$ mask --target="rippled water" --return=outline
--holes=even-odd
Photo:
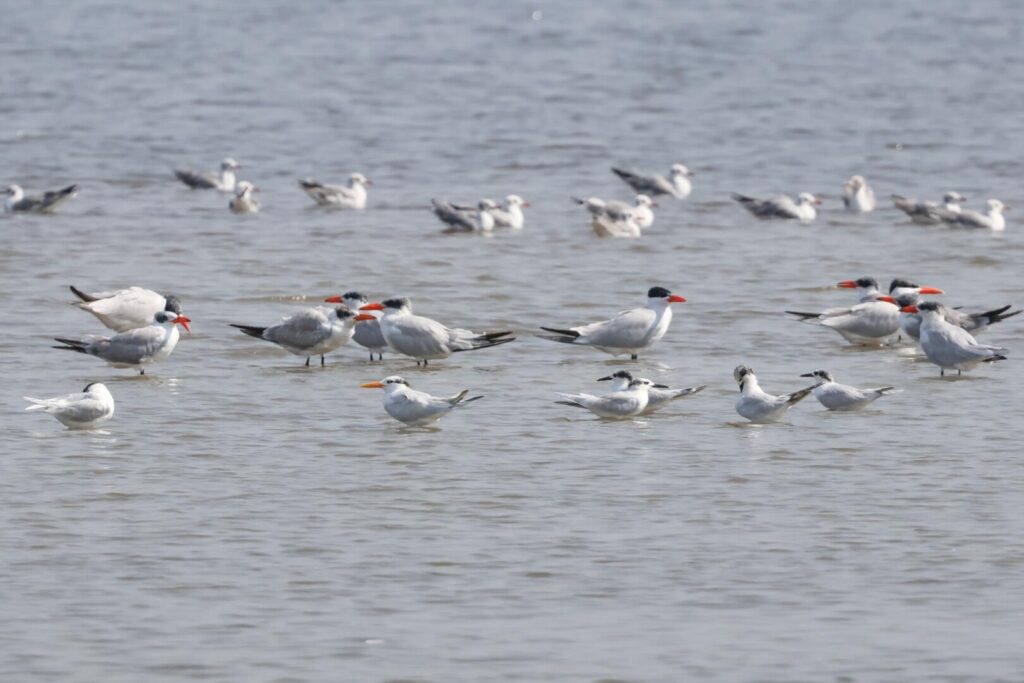
[[[1016,359],[945,381],[909,350],[851,350],[833,333],[784,319],[782,309],[840,305],[851,296],[828,285],[853,276],[906,277],[945,289],[951,305],[1023,305],[1019,216],[999,236],[911,226],[886,203],[866,218],[840,213],[838,189],[852,173],[865,173],[878,192],[935,198],[948,189],[1021,207],[1024,7],[1014,2],[763,3],[273,3],[244,4],[40,3],[5,12],[0,133],[5,179],[33,190],[80,182],[80,196],[53,217],[0,217],[3,398],[0,678],[13,681],[640,680],[1020,680],[1024,578],[1021,372]],[[401,358],[371,365],[359,349],[342,349],[323,370],[232,331],[227,322],[268,323],[326,295],[353,289],[412,297],[419,312],[461,326],[517,329],[517,343],[417,368]],[[138,283],[181,296],[196,332],[146,377],[50,349],[50,337],[102,332],[94,319],[66,304],[68,283],[95,290]],[[537,325],[590,321],[640,303],[653,283],[686,295],[667,338],[636,364],[531,338]],[[791,391],[817,366],[859,386],[894,384],[903,389],[862,414],[834,415],[807,401],[783,425],[748,427],[733,413],[732,367],[754,365],[768,390]],[[678,160],[698,172],[690,201],[663,201],[653,228],[639,241],[598,241],[569,196],[629,197],[610,164],[662,171]],[[675,386],[709,384],[707,391],[645,420],[611,424],[551,403],[556,391],[600,390],[594,379],[622,366]],[[360,383],[397,372],[435,394],[471,387],[487,398],[446,419],[436,432],[399,430]],[[532,201],[525,231],[488,238],[443,237],[426,206],[431,196],[466,201],[510,192]],[[22,395],[59,395],[98,380],[108,383],[119,404],[104,433],[74,433],[23,409]],[[170,167],[212,168],[229,154],[263,190],[263,214],[232,217],[222,194],[189,192],[170,177]],[[758,223],[728,199],[728,193],[821,192],[825,211],[813,226]],[[356,169],[375,179],[367,212],[315,211],[294,183],[301,176],[337,181]],[[1024,325],[1016,318],[987,332],[985,341],[1024,351]]]

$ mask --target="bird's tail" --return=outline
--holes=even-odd
[[[70,291],[83,302],[92,302],[98,299],[80,290],[74,286],[69,286]],[[73,302],[77,304],[79,302]]]
[[[893,386],[885,386],[887,387],[882,387],[870,389],[869,391],[876,393],[880,395],[885,395],[889,393],[899,392],[900,390]]]
[[[680,398],[698,393],[704,389],[705,389],[707,385],[701,385],[696,387],[686,388],[678,390],[674,398]]]
[[[997,353],[989,357],[985,358],[983,362],[995,362],[1008,359],[1008,357],[999,353]]]
[[[322,184],[312,178],[306,178],[298,181],[300,186],[301,187],[306,190],[315,189],[322,187]]]
[[[800,312],[796,311],[786,310],[785,313],[791,315],[796,316],[796,319],[800,321],[805,321],[819,318],[821,314],[820,313]]]
[[[515,337],[505,337],[486,341],[485,341],[466,348],[453,349],[453,353],[465,351],[479,350],[489,348],[511,342],[515,340]]]
[[[731,198],[738,202],[742,204],[747,204],[755,201],[754,198],[736,193],[731,193]]]
[[[818,385],[814,385],[789,394],[787,398],[787,404],[794,405],[808,396]]]
[[[77,191],[78,185],[76,184],[72,184],[58,191],[58,194],[62,196],[68,196],[73,194]]]
[[[54,338],[56,342],[60,342],[64,346],[57,346],[51,347],[57,349],[75,351],[82,353],[88,353],[86,349],[88,343],[84,341],[64,338]]]
[[[581,408],[586,409],[582,404],[572,401],[564,400],[554,401],[555,404],[564,405]]]
[[[466,397],[469,393],[470,389],[464,389],[452,398],[446,400],[453,406],[462,406],[485,397],[482,395],[471,397],[467,399]]]
[[[25,396],[26,397],[22,397],[33,404],[25,408],[26,411],[40,410],[44,410],[47,408],[46,401],[44,400],[34,398]]]
[[[569,337],[573,339],[580,337],[580,332],[576,331],[577,330],[565,329],[553,328],[541,326],[540,329],[549,332],[565,337]]]
[[[262,327],[234,324],[228,324],[240,330],[245,334],[254,338],[263,339],[263,334],[267,327]]]
[[[976,317],[987,319],[987,324],[995,324],[1020,313],[1024,311],[1023,309],[1007,313],[1006,312],[1013,305],[1007,305],[1002,307],[978,314]]]

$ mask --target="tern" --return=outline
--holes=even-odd
[[[1013,305],[1006,305],[998,308],[976,312],[967,311],[957,308],[945,308],[944,315],[947,322],[961,327],[975,336],[986,330],[988,326],[1001,322],[1022,312],[1022,310],[1007,312]],[[917,313],[900,312],[900,323],[901,331],[916,342],[920,336],[921,315]],[[882,300],[890,300],[902,309],[917,305],[921,300],[919,294],[911,292],[893,298],[884,296]]]
[[[641,378],[631,379],[624,390],[619,390],[599,396],[584,393],[574,394],[560,393],[556,394],[566,400],[555,401],[559,404],[582,408],[590,411],[601,418],[616,419],[622,419],[634,417],[643,414],[649,404],[649,390],[654,387],[668,389],[666,385],[658,385],[649,379]]]
[[[768,199],[760,199],[734,193],[731,197],[756,217],[764,219],[795,219],[805,223],[813,221],[817,215],[816,206],[821,204],[821,200],[808,192],[801,192],[795,202],[787,194]]]
[[[915,224],[924,225],[933,225],[942,222],[941,216],[961,212],[960,202],[967,200],[958,193],[950,191],[945,193],[943,197],[943,207],[934,202],[926,201],[922,202],[915,199],[909,199],[900,195],[891,195],[895,207],[906,214]]]
[[[497,204],[493,200],[484,199],[479,202],[476,209],[470,209],[460,208],[446,201],[431,199],[432,210],[441,222],[445,224],[447,232],[479,232],[488,233],[492,231],[495,225],[495,219],[491,212],[497,208]]]
[[[934,364],[940,367],[940,376],[944,376],[945,371],[956,369],[959,375],[983,362],[993,362],[1006,359],[1007,350],[1003,348],[979,344],[974,337],[960,326],[949,323],[945,317],[947,309],[941,303],[930,301],[901,309],[908,313],[920,313],[922,318],[920,329],[920,344],[927,358]]]
[[[165,360],[171,355],[179,339],[178,324],[190,331],[188,324],[192,320],[185,316],[171,311],[160,311],[155,314],[152,323],[145,327],[133,329],[116,334],[111,337],[80,340],[65,338],[54,338],[63,345],[52,348],[73,351],[97,357],[118,368],[133,367],[140,367],[140,374],[145,374],[145,365]]]
[[[207,172],[196,172],[188,170],[174,170],[174,174],[179,180],[192,189],[213,189],[223,192],[234,192],[236,184],[235,171],[242,167],[233,159],[225,158],[221,163],[219,173]]]
[[[411,301],[406,298],[393,298],[360,306],[360,311],[382,311],[383,315],[379,319],[380,329],[389,348],[398,353],[414,358],[419,366],[421,361],[425,367],[429,360],[448,358],[453,353],[489,348],[514,341],[511,331],[504,331],[479,333],[464,329],[449,328],[432,319],[413,314]],[[369,314],[361,314],[356,320],[371,320],[376,318]]]
[[[367,199],[367,192],[366,187],[374,184],[361,173],[355,172],[350,174],[348,182],[346,186],[323,184],[311,178],[307,178],[299,181],[300,186],[318,205],[349,209],[355,209],[360,210],[365,208]]]
[[[864,177],[859,175],[854,175],[844,184],[843,193],[843,199],[844,205],[847,211],[859,213],[865,213],[873,211],[877,204],[874,191],[867,183]]]
[[[671,304],[685,302],[685,298],[658,285],[649,289],[645,306],[625,311],[611,319],[570,328],[559,328],[543,327],[539,328],[555,335],[537,335],[541,338],[558,342],[592,347],[614,356],[628,354],[636,361],[639,352],[650,348],[666,334],[672,319]]]
[[[659,384],[653,384],[648,390],[648,403],[642,414],[650,414],[676,400],[699,392],[706,388],[706,385],[677,389],[671,389]],[[634,379],[633,375],[628,371],[620,370],[611,375],[600,378],[596,381],[612,381],[612,392],[624,391]]]
[[[160,311],[168,311],[179,314],[183,313],[180,300],[175,295],[163,295],[151,290],[136,286],[111,292],[87,293],[73,286],[69,286],[70,291],[81,300],[73,304],[92,314],[107,327],[117,332],[123,332],[128,330],[149,326],[153,321],[153,316]]]
[[[612,171],[638,193],[653,197],[668,195],[678,199],[685,199],[691,194],[692,188],[691,177],[696,175],[682,164],[673,164],[667,178],[657,174],[645,175],[613,167]]]
[[[373,361],[375,353],[379,356],[379,360],[383,360],[383,351],[389,349],[381,331],[379,320],[372,316],[368,318],[364,316],[355,327],[352,340],[370,351],[370,360]],[[343,304],[354,311],[358,311],[363,306],[369,303],[369,299],[364,295],[356,291],[351,291],[341,295],[337,295],[326,298],[324,302],[336,304]]]
[[[260,209],[260,203],[252,194],[261,191],[250,182],[246,181],[241,181],[237,183],[235,191],[235,197],[230,200],[229,208],[233,214],[240,214],[257,213]]]
[[[324,356],[346,344],[352,337],[357,320],[352,310],[343,305],[326,312],[323,308],[309,308],[286,318],[275,325],[267,327],[233,324],[228,325],[239,329],[248,336],[274,343],[292,354],[306,357],[305,366],[309,367],[311,356],[319,355],[322,368],[325,364]]]
[[[1005,231],[1005,218],[1002,211],[1009,210],[999,199],[987,199],[988,211],[984,213],[967,210],[956,213],[942,214],[942,220],[951,226],[975,229],[986,229],[994,231]]]
[[[859,411],[886,394],[897,391],[895,387],[889,386],[884,387],[859,389],[855,387],[835,382],[831,373],[826,370],[820,369],[799,376],[817,378],[821,381],[813,387],[812,393],[825,408],[832,411]]]
[[[410,426],[423,426],[438,420],[454,409],[464,406],[483,397],[477,396],[466,398],[469,393],[468,388],[451,397],[435,397],[425,392],[414,390],[406,380],[398,376],[389,376],[382,380],[362,384],[361,388],[383,388],[385,392],[383,402],[384,409],[392,418]]]
[[[114,399],[105,385],[101,383],[90,383],[79,393],[74,393],[64,396],[47,399],[23,398],[33,404],[26,408],[27,412],[41,410],[52,415],[62,424],[71,429],[90,429],[108,420],[113,416],[115,408]]]
[[[40,195],[26,196],[20,185],[12,184],[1,193],[7,195],[4,207],[6,212],[17,212],[50,213],[56,209],[58,205],[70,198],[76,196],[78,186],[74,184],[58,190],[48,191]]]
[[[791,407],[809,395],[814,390],[813,386],[790,393],[777,396],[768,394],[762,390],[752,368],[740,364],[734,370],[734,379],[739,383],[740,395],[736,402],[735,407],[738,414],[754,423],[762,423],[775,422],[783,418]]]

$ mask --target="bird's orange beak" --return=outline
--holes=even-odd
[[[931,287],[920,287],[920,294],[944,294],[943,290]]]
[[[383,383],[379,381],[374,381],[372,382],[365,383],[361,385],[360,384],[361,388],[383,388]]]
[[[910,313],[919,313],[918,309],[915,305],[912,305],[901,308],[901,312]]]
[[[359,310],[372,310],[383,311],[384,309],[383,304],[375,302],[374,303],[370,303],[360,307]]]
[[[882,296],[878,297],[877,301],[882,301],[893,304],[897,304],[894,298],[890,296],[886,295],[887,296]]]
[[[343,303],[343,299],[342,299],[341,295],[335,295],[324,299],[324,302],[331,303],[339,304]]]
[[[668,301],[671,303],[682,303],[688,301],[683,297],[679,295],[673,294],[669,296]]]
[[[189,324],[191,321],[187,316],[179,315],[174,322],[177,324],[181,324],[188,333],[191,334]]]
[[[373,314],[362,313],[355,316],[354,320],[358,322],[363,321],[368,321],[378,319]]]
[[[852,280],[845,280],[838,283],[837,282],[837,286],[841,288],[857,288],[856,282]]]

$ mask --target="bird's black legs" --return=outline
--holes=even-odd
[[[140,375],[144,375],[145,373],[144,367],[143,369],[140,369]]]
[[[961,376],[962,374],[962,370],[958,370],[958,376]]]
[[[321,367],[325,367],[325,362],[324,355],[321,354],[320,359],[321,357]]]
[[[305,367],[309,367],[310,365],[310,357],[307,357],[305,361]]]
[[[631,360],[638,360],[638,354],[632,354],[631,356]]]
[[[372,351],[370,353],[370,361],[373,362],[374,360],[374,355]]]
[[[940,376],[944,377],[944,369],[941,369],[940,367]]]

